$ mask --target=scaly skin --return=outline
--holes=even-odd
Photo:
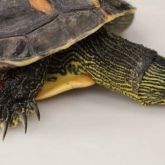
[[[23,123],[25,127],[25,133],[27,130],[27,116],[32,113],[36,113],[36,114],[39,120],[40,116],[38,108],[36,103],[34,99],[41,88],[44,82],[46,76],[46,72],[48,64],[48,60],[46,59],[41,61],[25,67],[13,69],[10,70],[1,74],[0,106],[0,121],[3,126],[2,127],[4,128],[3,133],[3,140],[5,137],[6,133],[9,126],[16,127],[19,122],[23,122]]]
[[[45,81],[51,81],[52,77],[62,75],[64,76],[70,73],[77,75],[78,74],[85,74],[92,78],[97,84],[126,95],[139,102],[146,105],[159,104],[165,104],[165,59],[159,56],[156,52],[139,45],[132,43],[113,34],[109,34],[103,29],[86,39],[78,43],[65,51],[59,53],[31,65],[21,68],[15,69],[2,73],[2,78],[3,86],[0,92],[0,119],[1,123],[4,123],[4,132],[3,137],[5,137],[8,126],[16,126],[21,120],[25,125],[25,132],[27,128],[27,115],[35,111],[39,115],[38,109],[34,100]]]
[[[135,44],[112,34],[108,34],[102,29],[95,34],[77,44],[73,46],[68,50],[64,52],[59,53],[55,56],[53,56],[50,65],[54,66],[54,73],[60,74],[60,70],[65,71],[65,74],[69,73],[73,73],[73,70],[70,71],[69,68],[73,68],[77,71],[76,75],[82,73],[88,75],[94,79],[97,84],[105,87],[128,96],[144,105],[165,104],[165,59],[157,54],[158,53],[145,47],[141,45]],[[52,74],[53,72],[53,66],[48,71]]]

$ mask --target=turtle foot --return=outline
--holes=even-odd
[[[28,124],[27,119],[30,114],[36,114],[36,115],[39,121],[40,119],[40,113],[37,104],[34,100],[25,100],[27,101],[22,101],[15,103],[11,106],[1,105],[0,108],[0,127],[2,127],[2,139],[4,140],[6,136],[7,131],[9,127],[15,127],[20,123],[22,123],[23,124],[25,129],[25,134],[27,131],[27,126]]]

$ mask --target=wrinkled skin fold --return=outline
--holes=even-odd
[[[35,98],[40,91],[44,84],[50,81],[58,79],[59,76],[67,76],[68,74],[79,75],[86,75],[93,79],[95,83],[109,89],[123,94],[145,105],[161,104],[165,104],[165,59],[159,55],[154,51],[144,47],[144,46],[132,43],[113,34],[107,33],[104,28],[96,33],[66,50],[46,58],[31,65],[6,71],[1,73],[0,107],[0,120],[4,129],[3,134],[3,138],[5,137],[8,126],[17,126],[18,123],[22,122],[25,126],[25,133],[27,129],[27,116],[32,113],[36,113],[39,120],[40,117]]]

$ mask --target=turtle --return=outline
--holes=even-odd
[[[122,94],[144,105],[153,105],[157,104],[161,105],[165,105],[165,59],[155,51],[140,44],[133,43],[121,37],[121,33],[130,26],[134,19],[136,8],[124,0],[16,0],[12,1],[0,0],[0,93],[0,125],[3,131],[2,138],[4,139],[9,127],[16,127],[19,123],[23,123],[26,134],[28,115],[35,114],[40,121],[40,113],[37,105],[37,101],[49,98],[61,93],[72,89],[88,87],[97,84],[111,90]]]

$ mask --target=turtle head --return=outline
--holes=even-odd
[[[162,57],[158,56],[146,71],[140,84],[140,85],[138,93],[140,101],[143,104],[147,105],[151,105],[158,104],[165,105],[165,59]]]

